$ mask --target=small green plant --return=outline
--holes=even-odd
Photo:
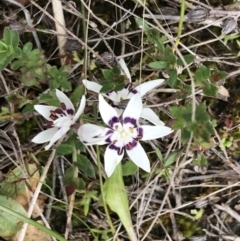
[[[3,38],[0,42],[0,71],[7,67],[10,63],[10,68],[13,70],[21,70],[20,79],[23,84],[28,87],[35,86],[40,88],[42,84],[49,84],[50,89],[60,88],[64,88],[66,90],[71,90],[72,88],[71,83],[68,79],[69,73],[65,71],[64,67],[59,69],[55,66],[52,66],[48,64],[43,51],[38,49],[33,49],[33,46],[31,42],[27,42],[22,48],[19,48],[19,35],[16,31],[12,31],[8,28],[5,28],[4,31]]]

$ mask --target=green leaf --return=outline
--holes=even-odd
[[[5,69],[12,59],[10,56],[9,59],[4,61],[1,61],[0,64],[0,71],[4,69]],[[9,60],[10,60],[10,61],[9,62]]]
[[[76,87],[70,97],[70,99],[75,106],[78,102],[80,102],[81,97],[84,95],[85,89],[84,85],[80,85]]]
[[[162,153],[161,153],[160,149],[156,147],[156,153],[160,161],[164,160],[163,159]]]
[[[164,162],[164,166],[165,168],[170,166],[176,161],[176,157],[179,155],[179,151],[173,151],[175,152],[171,152],[168,156]]]
[[[175,68],[173,71],[172,69],[169,75],[169,78],[167,79],[167,83],[170,87],[175,88],[177,88],[179,84],[179,81],[177,79],[177,72]]]
[[[104,77],[108,82],[112,82],[114,78],[114,74],[112,70],[106,69],[102,69],[102,72]]]
[[[59,240],[60,241],[68,241],[62,237],[62,236],[41,224],[31,219],[26,217],[26,215],[24,215],[17,211],[15,211],[9,208],[4,206],[5,205],[0,205],[0,208],[1,212],[5,212],[7,216],[12,216],[17,219],[21,221],[18,222],[25,222],[34,226],[38,229],[43,231],[51,236],[52,236]]]
[[[74,166],[75,164],[79,169],[81,171],[86,175],[91,178],[95,178],[95,172],[93,166],[88,158],[83,155],[79,154],[77,156],[77,162],[74,162]]]
[[[41,58],[42,52],[38,49],[34,49],[29,53],[28,57],[30,61],[36,61],[36,62],[32,64],[34,64],[39,61],[40,61],[40,56]]]
[[[189,132],[185,127],[182,131],[181,136],[183,142],[185,142],[189,141],[191,134],[190,130]]]
[[[172,128],[176,130],[181,129],[184,127],[185,123],[185,121],[183,119],[182,114],[184,110],[185,112],[185,108],[183,107],[170,107],[170,110],[172,114],[176,119],[176,121],[174,123]]]
[[[18,166],[11,170],[8,174],[7,178],[1,183],[0,190],[0,195],[6,195],[6,196],[14,198],[21,194],[22,198],[27,196],[26,191],[27,186],[25,181],[26,177],[26,175],[21,166]],[[37,169],[37,167],[35,163],[29,164],[31,163],[26,163],[26,169],[30,177],[28,180],[29,186],[34,188],[36,185],[36,183],[39,179],[39,173]]]
[[[78,168],[76,166],[72,166],[68,168],[67,168],[64,174],[64,183],[66,190],[66,191],[69,197],[76,189],[77,189],[79,181],[78,178]]]
[[[15,235],[22,227],[23,223],[22,219],[19,218],[15,216],[9,214],[2,210],[0,210],[0,233],[2,238],[10,238],[10,237]],[[12,198],[0,195],[0,205],[18,213],[22,215],[27,216],[27,213],[23,207],[23,206],[14,200]]]
[[[122,90],[125,86],[125,82],[123,81],[121,82],[120,82],[116,84],[115,85],[113,89],[114,91],[118,91]]]
[[[0,53],[10,52],[9,51],[9,46],[4,42],[0,40]]]
[[[59,72],[59,71],[56,66],[52,66],[54,67],[50,68],[49,72],[52,77],[54,78],[58,76]]]
[[[172,48],[170,46],[166,46],[165,50],[164,51],[164,60],[166,60],[170,66],[171,65],[172,65],[172,69],[174,68],[174,64],[176,64],[176,57],[173,53]]]
[[[135,162],[129,161],[125,163],[124,163],[122,167],[122,175],[125,176],[129,176],[135,174],[138,170],[138,166],[137,166],[133,163]]]
[[[72,89],[72,87],[71,82],[65,79],[61,79],[59,82],[62,88],[65,90],[71,91]]]
[[[14,49],[14,52],[17,47],[18,49],[19,41],[19,33],[16,31],[11,31],[11,45]]]
[[[203,87],[203,93],[208,96],[215,96],[217,94],[218,88],[214,85],[211,83],[209,83],[204,86]]]
[[[119,75],[121,75],[121,71],[119,67],[118,66],[114,66],[112,70],[111,70],[114,74],[115,75],[121,76]]]
[[[27,79],[26,76],[22,75],[21,80],[21,81],[25,86],[32,87],[33,86],[40,87],[40,83],[36,80],[36,78]]]
[[[22,60],[14,60],[16,61],[12,62],[11,67],[12,70],[16,70],[20,68],[21,67],[23,63]]]
[[[114,83],[110,83],[103,85],[102,89],[101,87],[100,93],[105,93],[109,92],[113,90],[115,86]]]
[[[12,38],[12,35],[10,30],[7,26],[6,28],[5,26],[3,36],[3,41],[8,45],[12,46],[12,40],[11,42]]]
[[[203,83],[208,83],[209,75],[210,77],[210,71],[208,67],[207,69],[207,67],[203,65],[201,66],[196,70],[195,75],[195,79],[196,83],[200,84]]]
[[[190,54],[186,55],[183,56],[183,57],[186,63],[189,64],[194,61],[195,57],[194,55]],[[182,59],[178,58],[180,59],[177,59],[177,64],[180,65],[184,65]]]
[[[163,42],[160,37],[159,34],[159,32],[158,31],[154,29],[150,29],[150,30],[146,32],[148,40],[155,45],[160,52],[164,52],[164,46]]]
[[[31,50],[32,52],[33,44],[31,42],[27,42],[23,47],[23,53],[27,55],[30,54]]]
[[[186,129],[190,132],[196,132],[198,128],[199,127],[197,122],[195,121],[193,122],[189,122],[187,126],[186,125]]]
[[[24,97],[18,94],[11,94],[7,96],[6,99],[7,101],[19,106],[20,107],[29,102],[28,101],[25,97]]]
[[[202,103],[196,107],[196,109],[195,118],[197,122],[208,122],[210,119],[209,115],[207,114],[206,105],[203,103]]]
[[[71,129],[69,132],[69,137],[67,141],[64,143],[69,144],[74,143],[75,147],[82,152],[85,152],[86,150],[85,146],[79,139],[76,134],[77,133],[71,132]]]
[[[59,157],[70,154],[73,152],[73,147],[71,145],[67,144],[61,144],[57,146],[56,149],[56,156]]]
[[[34,111],[34,104],[28,104],[23,108],[22,113],[25,115],[31,113]]]
[[[120,162],[115,169],[113,173],[110,177],[106,179],[106,181],[104,185],[104,191],[103,195],[105,195],[105,199],[107,204],[110,208],[112,211],[117,213],[119,217],[129,236],[130,240],[138,240],[135,236],[135,232],[134,232],[129,209],[129,204],[128,197],[124,184],[122,176],[121,163],[122,162]]]
[[[139,28],[143,29],[144,33],[146,33],[146,32],[151,30],[147,23],[146,22],[146,21],[141,18],[137,17],[135,17],[135,21],[137,24]]]
[[[166,61],[155,61],[150,63],[147,65],[151,68],[155,69],[159,70],[157,69],[163,70],[161,69],[166,69],[167,65],[168,67],[168,62]]]

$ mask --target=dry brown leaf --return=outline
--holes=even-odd
[[[218,91],[216,97],[219,99],[226,101],[228,100],[229,94],[228,90],[223,86],[218,86]]]
[[[37,200],[37,203],[38,207],[37,209],[35,205],[33,212],[32,213],[32,218],[37,218],[39,215],[39,208],[41,212],[43,212],[45,207],[45,201],[47,198],[47,196],[42,194],[40,194]]]
[[[25,241],[50,241],[52,240],[50,235],[47,234],[41,230],[40,230],[34,226],[30,225],[28,225],[28,226],[24,240]],[[19,231],[14,238],[13,238],[9,241],[18,241],[18,237],[19,237],[21,231]],[[43,222],[41,221],[37,221],[38,223],[43,224]]]

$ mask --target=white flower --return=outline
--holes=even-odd
[[[138,120],[142,111],[142,104],[141,97],[138,93],[132,97],[122,115],[122,124],[115,109],[106,102],[102,95],[99,94],[99,110],[103,121],[111,128],[107,128],[92,124],[84,124],[79,128],[78,133],[80,140],[86,145],[101,145],[108,144],[104,157],[104,165],[107,176],[111,176],[115,168],[122,159],[124,154],[125,150],[130,158],[134,163],[145,171],[150,172],[150,164],[147,155],[138,140],[153,140],[167,135],[172,132],[171,128],[164,126],[151,126],[145,125],[139,126]]]
[[[121,107],[121,103],[123,100],[130,99],[134,94],[139,93],[142,97],[148,92],[156,87],[160,85],[164,82],[164,79],[158,79],[150,81],[149,81],[142,84],[132,89],[132,85],[130,82],[123,90],[115,92],[115,91],[108,92],[107,94],[102,95],[108,98],[114,102],[114,106],[119,116],[122,114],[123,110]],[[143,107],[141,115],[140,117],[145,119],[156,125],[164,125],[164,124],[155,113],[152,109]],[[100,84],[84,79],[83,82],[86,88],[94,92],[99,93],[102,87]],[[119,63],[130,81],[131,83],[131,76],[129,70],[126,65],[125,60],[120,58]]]
[[[34,105],[34,109],[42,115],[47,120],[46,127],[50,128],[40,133],[32,139],[32,142],[40,144],[47,142],[50,142],[44,149],[47,150],[59,139],[66,134],[71,127],[77,120],[82,113],[85,107],[86,100],[85,96],[82,97],[80,105],[78,110],[75,114],[75,109],[72,103],[68,97],[62,92],[56,89],[56,95],[59,100],[61,104],[61,108],[52,106],[38,105]]]

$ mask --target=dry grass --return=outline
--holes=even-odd
[[[66,26],[64,26],[54,19],[51,2],[29,0],[25,5],[33,19],[34,29],[27,27],[25,33],[21,34],[22,42],[39,41],[50,64],[60,66],[64,61],[70,74],[70,81],[74,87],[80,85],[82,79],[87,78],[97,82],[102,77],[99,67],[93,68],[94,59],[98,57],[105,64],[104,68],[111,67],[107,61],[101,58],[101,54],[107,51],[115,55],[113,59],[125,58],[134,80],[138,83],[159,77],[167,78],[165,71],[154,71],[148,67],[146,63],[159,54],[147,41],[143,30],[137,27],[134,18],[142,16],[149,26],[165,37],[164,44],[170,45],[178,59],[187,53],[197,56],[191,64],[184,64],[182,71],[187,76],[185,80],[191,87],[191,95],[183,96],[181,90],[170,88],[166,85],[146,95],[147,104],[155,109],[169,126],[175,121],[169,110],[173,106],[183,106],[191,102],[193,107],[192,118],[195,119],[195,110],[199,103],[206,103],[209,115],[216,120],[215,134],[211,136],[211,144],[206,148],[194,142],[192,135],[187,143],[182,142],[180,129],[164,140],[151,141],[146,147],[151,158],[152,171],[148,176],[141,172],[125,179],[130,202],[130,207],[135,230],[139,240],[198,240],[240,240],[239,185],[239,170],[238,127],[239,123],[238,106],[238,80],[240,62],[237,56],[238,49],[235,40],[229,40],[226,44],[221,34],[221,26],[229,15],[239,17],[240,11],[237,7],[231,10],[229,4],[224,10],[193,0],[187,1],[187,11],[200,4],[210,10],[210,17],[198,24],[183,21],[183,28],[178,39],[178,29],[179,19],[170,16],[168,20],[159,20],[163,15],[162,7],[174,5],[180,15],[181,1],[167,1],[159,3],[154,1],[112,1],[104,0],[96,1],[62,2]],[[91,200],[89,214],[85,217],[79,203],[85,193],[74,193],[69,200],[65,192],[62,175],[65,167],[71,165],[67,158],[55,158],[55,148],[47,158],[39,160],[42,166],[41,177],[28,206],[28,214],[30,218],[40,193],[46,193],[49,204],[41,217],[45,225],[51,226],[58,232],[65,234],[65,238],[72,237],[72,240],[93,240],[90,228],[102,230],[109,229],[103,209],[97,201]],[[0,75],[0,106],[9,108],[9,114],[0,115],[0,161],[2,173],[6,174],[11,166],[18,165],[23,166],[31,152],[37,157],[42,152],[42,148],[29,142],[35,134],[42,129],[42,122],[35,114],[24,116],[16,103],[8,103],[3,99],[11,93],[19,94],[32,100],[49,87],[45,84],[41,89],[26,87],[19,80],[19,72],[6,68]],[[224,80],[231,97],[225,102],[226,94],[221,92],[217,98],[203,96],[201,86],[195,86],[194,74],[198,66],[203,64],[213,69],[225,71],[227,76]],[[62,47],[57,44],[57,37],[64,37],[54,29],[57,24],[67,33],[67,41],[74,40],[79,44],[78,57],[85,62],[75,63],[71,53],[64,55]],[[5,23],[7,18],[14,15],[17,22],[24,22],[25,17],[18,5],[12,5],[10,0],[5,0],[0,7]],[[179,151],[169,169],[169,176],[167,180],[159,170],[173,151]],[[117,217],[112,212],[111,217],[117,231],[115,239],[129,240]],[[85,192],[95,190],[99,192],[99,179],[83,178],[87,184]],[[208,164],[200,168],[192,163],[202,153],[206,155]],[[231,148],[218,148],[223,137],[234,137]],[[19,133],[23,131],[19,125],[34,121],[35,125],[28,130],[25,138]],[[97,163],[95,148],[88,148],[88,152],[93,164]],[[47,178],[55,197],[42,185]],[[160,160],[155,153],[156,147],[161,150],[165,160]],[[88,93],[89,103],[97,97]],[[24,240],[25,229],[23,229],[20,240]],[[51,206],[63,208],[61,212]],[[61,56],[57,55],[59,46],[61,50]],[[103,241],[104,237],[94,233]],[[159,13],[153,10],[158,6]],[[32,39],[31,33],[37,33]],[[211,13],[216,15],[212,20]],[[62,218],[59,224],[59,214]]]

